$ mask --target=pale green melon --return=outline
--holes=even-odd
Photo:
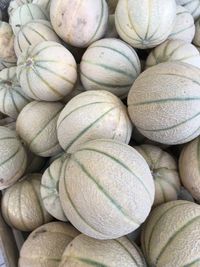
[[[32,0],[14,0],[10,1],[10,3],[8,9],[8,14],[11,15],[11,13],[15,10],[20,6],[24,5],[25,4],[32,3]]]
[[[77,79],[77,68],[75,60],[71,53],[63,46],[57,42],[49,41],[45,41],[34,46],[30,46],[27,51],[26,51],[19,56],[17,66],[17,76],[22,88],[27,95],[32,98],[36,100],[55,101],[59,100],[63,98],[72,91]]]
[[[27,145],[30,150],[37,155],[45,157],[49,157],[54,155],[60,152],[61,148],[58,142],[56,128],[58,117],[63,107],[63,104],[56,102],[53,103],[49,102],[42,102],[33,101],[24,107],[17,119],[16,125],[16,129],[18,133]]]
[[[176,3],[179,5],[181,5],[187,9],[192,15],[195,21],[200,17],[200,1],[198,0],[176,0]]]
[[[105,91],[89,91],[80,94],[71,99],[64,108],[59,116],[57,124],[57,129],[58,139],[61,146],[64,150],[70,153],[78,149],[80,145],[90,140],[105,138],[108,139],[114,139],[128,144],[130,140],[131,135],[132,127],[130,120],[128,116],[126,107],[117,97],[110,93]]]
[[[51,0],[50,15],[52,25],[57,34],[67,43],[73,46],[80,47],[88,47],[90,44],[99,39],[102,38],[105,33],[107,25],[108,19],[108,6],[106,0],[86,0],[82,1],[78,0],[61,0],[59,1],[55,0]]]
[[[187,201],[177,200],[161,205],[153,210],[145,224],[142,234],[141,243],[142,241],[142,249],[148,264],[148,266],[165,267],[192,266],[198,267],[200,262],[200,245],[199,241],[200,237],[200,206],[194,203]]]
[[[117,238],[119,239],[99,241],[82,234],[78,236],[68,245],[63,254],[61,263],[60,263],[59,267],[84,267],[93,266],[106,267],[104,266],[114,267],[118,266],[122,267],[146,267],[145,259],[139,249],[136,245],[131,243],[126,237]]]

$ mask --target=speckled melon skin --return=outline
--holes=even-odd
[[[107,4],[105,0],[83,0],[73,0],[75,1],[67,0],[61,0],[59,1],[55,0],[51,0],[50,15],[52,25],[56,33],[67,43],[73,46],[78,47],[87,47],[93,42],[103,37],[105,33],[107,27],[108,17],[108,8]]]
[[[135,244],[131,244],[129,240],[125,236],[118,239],[112,240],[106,240],[102,241],[91,238],[82,234],[78,236],[68,245],[63,254],[61,263],[60,263],[59,267],[77,267],[98,266],[102,266],[102,267],[106,266],[113,267],[121,266],[126,267],[146,267],[145,259],[139,249]]]
[[[115,13],[115,20],[116,28],[118,33],[121,38],[132,46],[137,48],[144,49],[151,48],[156,46],[166,40],[172,30],[174,26],[176,15],[176,5],[175,0],[171,0],[167,1],[159,0],[150,1],[144,0],[119,0]]]
[[[198,0],[176,0],[176,3],[179,5],[181,5],[187,9],[192,15],[195,21],[200,17],[200,1]]]
[[[186,42],[191,43],[194,37],[195,33],[195,29],[194,20],[192,16],[188,10],[182,6],[177,6],[176,13],[176,19],[175,24],[171,33],[168,37],[168,39],[173,40],[182,40]]]
[[[23,245],[20,254],[19,263],[19,267],[58,267],[63,253],[66,247],[79,233],[73,226],[68,223],[56,222],[45,224],[33,231],[29,236]]]
[[[111,239],[120,237],[133,231],[139,227],[148,215],[154,200],[154,195],[155,191],[153,179],[149,168],[143,157],[135,150],[131,147],[120,142],[106,139],[100,139],[88,142],[80,146],[78,150],[67,158],[64,163],[63,170],[59,185],[59,190],[62,207],[67,217],[72,224],[83,233],[91,237],[98,239]]]
[[[179,160],[179,167],[181,180],[183,184],[197,201],[200,201],[200,137],[198,137],[190,143],[186,145],[185,146],[181,152],[181,154]]]
[[[32,231],[39,226],[52,220],[52,217],[48,214],[43,205],[40,193],[41,179],[42,174],[29,174],[22,179],[6,190],[3,196],[1,204],[2,212],[3,216],[5,220],[10,226],[22,231]]]
[[[61,148],[58,142],[56,128],[57,120],[60,113],[64,105],[59,102],[53,102],[55,103],[47,102],[43,102],[33,101],[24,107],[17,119],[16,126],[16,130],[19,135],[24,141],[27,145],[30,150],[37,155],[44,157],[49,157],[55,155],[61,151]]]
[[[141,240],[142,242],[142,249],[149,266],[163,267],[192,266],[197,267],[199,266],[200,250],[200,246],[199,242],[200,236],[200,206],[189,201],[177,200],[162,205],[153,210],[145,224],[142,234]]]
[[[196,67],[200,68],[200,54],[197,48],[193,45],[184,41],[180,40],[167,40],[152,50],[147,59],[146,64],[146,68],[148,68],[163,62],[174,62],[172,61],[178,62],[182,62],[190,64]]]
[[[177,163],[171,155],[158,147],[151,145],[143,145],[134,147],[144,158],[147,162],[149,166],[153,176],[155,185],[155,193],[154,206],[177,199],[180,189],[180,180],[177,167]]]
[[[69,153],[73,152],[78,149],[80,145],[86,142],[91,140],[104,138],[118,140],[124,143],[129,143],[131,135],[132,129],[132,125],[128,116],[126,107],[116,96],[106,91],[89,91],[79,94],[69,101],[60,114],[58,120],[57,125],[57,129],[58,139],[60,144],[63,149]]]
[[[200,107],[199,103],[200,93],[200,82],[199,69],[188,64],[175,62],[171,62],[169,63],[163,63],[148,69],[140,75],[133,85],[129,93],[128,100],[128,111],[132,121],[140,132],[149,139],[165,144],[172,145],[186,143],[197,137],[200,133]]]

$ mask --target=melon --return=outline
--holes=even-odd
[[[133,85],[129,93],[128,100],[128,110],[132,121],[140,132],[149,139],[165,144],[172,145],[186,143],[197,137],[200,133],[200,107],[199,103],[200,97],[200,70],[192,65],[180,62],[171,62],[167,63],[162,63],[148,69],[140,75]]]
[[[194,19],[193,18],[189,11],[185,8],[181,6],[177,6],[176,13],[176,19],[175,24],[171,33],[168,37],[168,39],[173,40],[179,39],[180,40],[191,43],[194,37],[195,31]]]
[[[47,213],[42,202],[40,193],[41,179],[42,174],[29,174],[24,177],[12,186],[6,190],[3,196],[1,203],[2,213],[5,220],[9,225],[13,227],[22,231],[32,231],[41,225],[50,221],[51,221],[52,217]]]
[[[8,8],[8,14],[11,15],[11,13],[15,10],[20,6],[24,5],[25,4],[32,3],[32,0],[11,0],[9,5]]]
[[[200,17],[200,1],[198,0],[176,0],[176,3],[179,5],[181,5],[187,9],[192,15],[195,21]]]
[[[116,15],[112,14],[110,15],[109,16],[108,23],[106,32],[104,36],[104,38],[118,38],[118,34],[115,26],[115,16]]]
[[[77,68],[75,60],[71,53],[63,46],[57,42],[49,41],[45,41],[34,46],[30,46],[25,52],[20,55],[18,59],[17,74],[18,79],[25,93],[30,97],[36,100],[52,101],[56,101],[61,99],[72,91],[74,86],[77,79]]]
[[[80,47],[88,47],[90,44],[99,39],[102,38],[106,31],[108,19],[108,6],[106,0],[86,0],[82,1],[78,0],[70,1],[72,0],[61,0],[59,1],[55,0],[51,0],[50,15],[52,25],[57,34],[67,43],[73,46]]]
[[[63,267],[74,266],[79,267],[96,266],[103,267],[107,266],[112,267],[118,266],[129,267],[146,267],[145,260],[140,250],[136,245],[131,243],[126,237],[122,237],[114,240],[96,240],[90,237],[81,234],[72,240],[65,250],[63,254],[61,263],[60,263],[59,267]]]
[[[141,67],[139,59],[134,49],[124,42],[120,40],[113,38],[106,38],[95,42],[87,49],[83,56],[81,61],[80,68],[81,80],[83,85],[86,90],[106,90],[122,98],[126,97],[134,81],[139,75],[141,71]]]
[[[47,168],[42,177],[41,186],[41,194],[44,205],[46,209],[52,216],[61,221],[67,221],[67,219],[63,211],[60,200],[59,195],[59,181],[62,174],[62,168],[65,157],[63,158],[61,157],[56,160]]]
[[[0,168],[0,190],[4,189],[10,186],[16,182],[24,173],[27,165],[27,157],[26,152],[21,142],[15,132],[6,127],[0,126],[0,153],[1,157]]]
[[[51,0],[32,0],[32,3],[40,6],[45,10],[47,10],[48,14],[50,13],[50,8]]]
[[[17,59],[14,50],[14,38],[11,26],[8,23],[0,21],[0,62],[0,70],[1,70],[8,67],[15,66],[17,61]]]
[[[14,10],[10,15],[10,24],[15,35],[16,35],[23,25],[32,20],[39,19],[48,20],[48,17],[46,11],[41,8],[40,6],[30,3],[22,5],[21,5]]]
[[[9,116],[16,119],[20,112],[23,108],[26,105],[30,102],[30,98],[25,95],[22,90],[17,79],[16,74],[16,67],[9,67],[11,68],[6,68],[1,71],[0,74],[0,111]]]
[[[200,237],[200,206],[191,202],[181,200],[177,200],[161,205],[152,211],[148,219],[142,232],[142,236],[141,240],[142,244],[142,249],[149,266],[164,267],[191,266],[199,266],[200,258],[200,245],[199,241]]]
[[[167,40],[152,50],[148,57],[146,61],[146,68],[151,67],[160,63],[167,62],[176,61],[184,62],[200,68],[200,54],[197,48],[193,45],[184,41],[180,40]]]
[[[57,129],[58,139],[61,146],[64,150],[70,153],[76,150],[82,144],[90,140],[105,138],[108,139],[114,139],[128,144],[131,136],[132,126],[127,113],[127,110],[123,103],[117,97],[110,93],[105,91],[89,91],[80,94],[71,99],[64,108],[60,114],[58,120],[57,125]]]
[[[152,1],[148,0],[119,0],[117,6],[115,13],[115,22],[117,31],[120,37],[129,44],[134,47],[142,49],[152,48],[165,41],[172,31],[175,23],[176,15],[176,5],[175,0],[161,1],[163,0],[156,0]]]
[[[173,200],[177,200],[180,189],[180,180],[178,171],[177,164],[173,157],[168,153],[156,146],[150,145],[143,145],[134,147],[144,158],[147,162],[150,168],[152,175],[154,179],[155,187],[155,193],[154,206],[159,205],[165,202],[168,202]]]
[[[108,5],[110,14],[114,14],[115,12],[115,10],[117,6],[119,0],[107,0]]]
[[[58,267],[63,253],[66,247],[79,233],[75,228],[68,223],[56,222],[52,222],[41,226],[31,233],[23,245],[20,254],[19,263],[19,267]]]
[[[60,152],[61,148],[58,142],[56,128],[58,117],[64,105],[58,102],[50,103],[52,102],[33,101],[24,107],[17,119],[16,126],[16,130],[19,135],[24,141],[30,150],[37,155],[45,157],[49,157],[55,155]]]
[[[63,164],[63,173],[60,179],[59,186],[59,193],[62,207],[69,221],[81,232],[91,237],[98,239],[111,239],[120,237],[129,233],[137,229],[145,220],[149,213],[154,200],[154,195],[155,191],[153,179],[148,165],[142,156],[133,148],[118,141],[106,139],[99,139],[81,144],[76,152],[68,155]]]
[[[179,160],[179,167],[181,180],[184,186],[192,195],[197,201],[200,201],[200,137],[198,137],[190,143],[186,145],[185,146],[182,150],[181,153]]]
[[[33,46],[45,41],[54,41],[60,43],[60,39],[58,37],[55,33],[49,21],[43,20],[32,20],[24,25],[20,30],[15,37],[14,42],[14,47],[16,55],[19,57],[22,52],[26,50],[29,46],[33,45]]]

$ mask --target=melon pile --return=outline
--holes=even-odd
[[[0,252],[3,256],[0,266],[13,267],[157,267],[200,267],[200,0],[30,0],[0,1],[0,187],[1,193],[0,232]]]

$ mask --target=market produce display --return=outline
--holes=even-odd
[[[200,267],[200,45],[200,0],[0,0],[0,197],[1,201],[0,224],[0,266],[9,267]]]

